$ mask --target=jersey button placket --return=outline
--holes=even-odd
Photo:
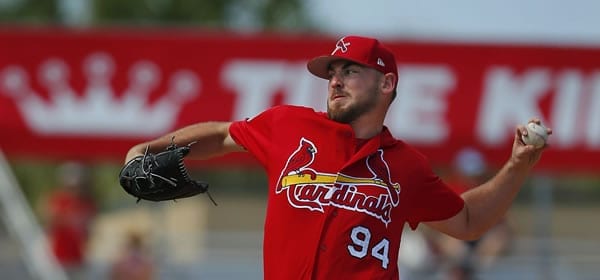
[[[326,210],[322,217],[320,224],[320,231],[319,238],[316,243],[315,249],[315,258],[313,259],[312,270],[313,280],[318,273],[319,267],[323,265],[321,263],[328,257],[324,256],[327,249],[326,242],[325,234],[329,225],[329,216]]]
[[[331,224],[332,213],[329,214],[325,214],[324,220],[321,229],[321,235],[318,247],[318,251],[319,253],[323,253],[325,252],[327,248],[326,241],[326,233]]]
[[[334,218],[338,216],[338,214],[339,208],[335,207],[336,206],[331,206],[332,208],[329,216],[331,217],[329,218]],[[335,179],[333,188],[336,189],[339,187],[338,181],[340,172],[338,172]]]
[[[332,220],[338,216],[338,212],[339,210],[337,207],[333,206],[329,206],[329,211],[326,211],[325,214],[321,228],[321,237],[320,242],[318,248],[319,253],[323,253],[327,250],[327,246],[324,242],[328,230],[332,225]],[[335,186],[337,186],[337,181],[339,174],[339,172],[335,180]]]

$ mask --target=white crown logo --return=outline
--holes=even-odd
[[[152,62],[145,60],[138,61],[129,69],[129,84],[120,98],[116,95],[110,84],[114,71],[113,59],[106,53],[93,53],[87,57],[83,63],[83,69],[87,83],[82,96],[78,95],[69,84],[69,69],[63,60],[53,58],[45,61],[39,68],[39,80],[44,87],[48,89],[49,99],[45,100],[30,87],[28,74],[21,66],[9,66],[0,72],[0,90],[14,99],[24,119],[31,129],[39,134],[108,135],[116,137],[141,136],[151,136],[165,132],[173,127],[182,104],[197,96],[200,86],[200,81],[196,74],[188,70],[178,70],[170,78],[167,90],[158,100],[149,104],[148,97],[161,81],[160,69]]]

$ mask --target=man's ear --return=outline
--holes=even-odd
[[[385,73],[382,79],[381,86],[382,92],[388,93],[392,93],[394,91],[396,83],[397,83],[397,79],[394,73],[388,73],[386,75]]]

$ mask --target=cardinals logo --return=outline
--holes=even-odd
[[[296,208],[304,208],[314,211],[324,212],[324,207],[330,206],[368,214],[379,219],[387,225],[391,220],[391,210],[399,204],[400,185],[392,181],[389,167],[384,158],[384,152],[381,148],[365,159],[364,163],[372,177],[359,177],[338,173],[334,174],[314,171],[311,167],[317,155],[317,148],[313,142],[305,138],[301,138],[298,147],[290,156],[280,175],[275,193],[279,194],[285,191],[290,205]]]
[[[389,168],[386,161],[384,160],[383,155],[384,153],[382,149],[378,149],[377,152],[368,157],[366,161],[367,166],[373,175],[373,179],[382,181],[383,185],[385,185],[389,195],[392,201],[393,206],[397,206],[399,202],[399,196],[400,188],[398,183],[391,182],[391,178]]]
[[[314,144],[310,141],[304,138],[301,138],[299,146],[292,154],[289,158],[286,164],[278,181],[281,182],[281,177],[285,175],[300,175],[298,176],[308,174],[313,181],[316,177],[316,172],[308,167],[314,160],[317,150]],[[283,189],[281,184],[279,184],[276,190],[279,194]]]

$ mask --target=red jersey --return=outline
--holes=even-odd
[[[276,106],[251,119],[235,122],[230,127],[230,134],[236,142],[257,158],[266,170],[269,182],[264,241],[264,279],[399,279],[397,259],[403,225],[407,222],[414,230],[420,222],[446,219],[461,211],[464,202],[433,173],[425,157],[407,144],[394,138],[386,128],[378,135],[359,145],[350,126],[330,120],[325,113],[319,113],[309,108],[290,106]]]

